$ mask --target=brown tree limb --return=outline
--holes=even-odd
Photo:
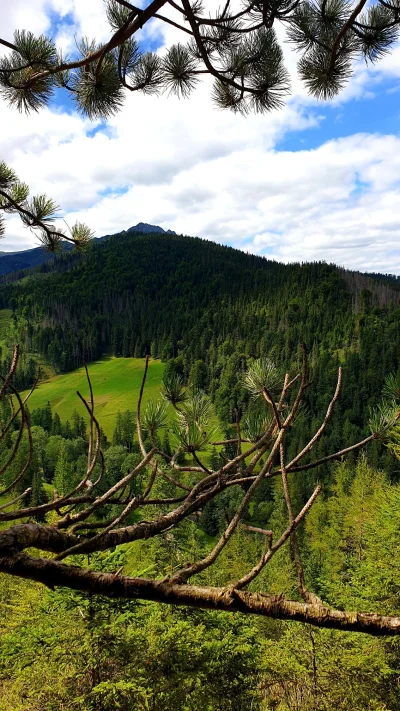
[[[188,585],[172,585],[167,582],[128,577],[111,573],[100,573],[77,567],[69,566],[47,559],[36,559],[26,555],[17,555],[13,557],[0,557],[0,571],[9,574],[43,583],[52,589],[63,587],[115,598],[138,600],[139,599],[174,605],[182,605],[204,609],[253,614],[275,619],[298,621],[320,627],[355,632],[361,632],[376,636],[388,635],[395,636],[400,634],[400,617],[383,616],[375,613],[347,612],[285,599],[283,597],[223,588],[213,588]]]
[[[0,44],[14,51],[19,53],[19,50],[17,46],[1,38],[0,39]]]
[[[323,433],[331,416],[335,404],[339,396],[342,383],[342,368],[339,366],[336,389],[327,409],[323,422],[317,431],[300,453],[299,453],[292,459],[287,468],[289,470],[306,454],[311,450],[315,443],[319,440]]]
[[[49,247],[51,251],[54,251],[56,244],[61,239],[65,240],[73,244],[77,247],[79,247],[79,241],[65,233],[51,228],[44,222],[38,218],[29,210],[16,201],[4,190],[0,189],[0,195],[9,201],[10,206],[14,208],[16,212],[28,218],[31,223],[29,226],[35,228],[39,228],[44,231],[49,241]],[[4,209],[2,206],[0,209]]]
[[[16,441],[11,453],[6,462],[0,469],[0,476],[3,474],[14,459],[16,455],[22,439],[24,429],[26,426],[28,437],[28,443],[29,447],[27,459],[23,467],[13,481],[0,492],[0,497],[6,494],[10,491],[22,480],[30,465],[32,460],[33,447],[32,436],[28,417],[22,400],[18,392],[9,381],[8,386],[16,397],[18,401],[21,413],[21,424]],[[1,375],[1,379],[5,380]]]
[[[69,526],[73,523],[86,519],[100,507],[102,506],[119,491],[123,490],[130,481],[142,471],[151,460],[155,451],[153,448],[142,461],[132,470],[101,496],[97,497],[95,501],[92,504],[82,511],[72,516],[65,517],[56,523],[58,528],[64,528]]]
[[[141,404],[145,385],[147,374],[149,362],[149,355],[147,355],[145,361],[145,367],[138,399],[136,414],[136,422],[137,434],[140,448],[142,456],[146,458],[147,454],[143,441],[141,423],[141,419],[140,415],[141,411]]]
[[[24,498],[30,493],[31,493],[32,489],[31,487],[28,487],[25,491],[13,499],[4,504],[3,503],[0,507],[0,511],[3,511],[16,503]]]
[[[352,26],[353,22],[360,13],[367,2],[367,0],[360,0],[352,12],[350,16],[341,29],[336,38],[333,44],[331,51],[331,59],[329,68],[328,72],[331,72],[334,68],[335,63],[338,56],[338,51],[340,48],[340,43],[346,34],[346,33]]]
[[[110,531],[121,523],[131,512],[139,507],[142,500],[144,500],[151,490],[155,480],[157,472],[157,462],[155,462],[152,469],[152,473],[150,477],[149,482],[143,495],[135,497],[131,500],[128,503],[123,510],[118,516],[111,520],[109,524],[101,531],[89,540],[92,548],[93,548],[93,544],[99,541]],[[82,541],[63,552],[57,556],[56,560],[60,560],[72,554],[84,553],[87,545],[87,541]]]
[[[115,32],[111,39],[104,45],[97,50],[76,61],[62,63],[53,68],[44,70],[37,73],[32,76],[25,86],[29,86],[41,79],[65,71],[81,68],[100,60],[106,54],[117,48],[125,41],[131,37],[137,30],[142,28],[168,0],[153,0],[148,7],[144,9],[140,15],[132,19],[131,21]],[[3,44],[5,40],[0,40]],[[19,52],[18,48],[14,47]]]
[[[294,518],[286,469],[285,464],[285,452],[283,440],[280,445],[280,461],[283,487],[285,500],[288,513],[289,523],[292,528],[290,538],[292,553],[296,568],[298,585],[298,589],[301,596],[307,603],[322,603],[314,594],[309,592],[306,587],[304,577],[304,572],[301,560],[296,531],[296,526],[293,526]],[[307,512],[306,510],[303,517]]]
[[[14,375],[18,364],[19,356],[19,345],[15,344],[12,358],[8,374],[3,380],[3,384],[0,390],[0,399],[5,394],[6,390]]]
[[[319,485],[314,491],[312,495],[298,515],[291,523],[274,545],[272,545],[266,553],[262,555],[258,563],[245,575],[240,579],[232,584],[232,588],[236,590],[240,590],[248,585],[256,578],[276,552],[282,547],[305,516],[313,504],[321,489]]]

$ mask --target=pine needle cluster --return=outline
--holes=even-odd
[[[243,0],[239,10],[231,8],[230,0],[211,16],[197,0],[154,0],[143,9],[136,7],[126,0],[105,0],[105,11],[112,35],[104,45],[85,39],[78,43],[76,56],[62,57],[53,40],[43,35],[35,36],[30,31],[16,31],[13,44],[0,40],[10,51],[0,59],[0,92],[5,100],[20,111],[36,111],[49,103],[57,86],[68,91],[80,112],[92,119],[107,118],[121,109],[126,91],[141,91],[148,94],[171,93],[186,99],[196,87],[203,74],[213,76],[212,99],[218,108],[242,113],[255,112],[263,113],[280,108],[290,91],[289,73],[285,67],[282,47],[275,28],[278,23],[283,24],[287,38],[299,54],[298,71],[311,95],[326,100],[338,94],[352,75],[357,59],[373,64],[389,52],[398,37],[400,18],[400,0],[380,0],[366,8],[367,0],[361,0],[355,5],[347,0]],[[145,24],[153,20],[173,26],[182,32],[182,41],[167,48],[164,55],[143,50],[134,36]]]
[[[46,250],[53,252],[60,250],[63,240],[73,243],[77,249],[82,250],[89,244],[93,236],[93,232],[84,223],[76,222],[68,232],[55,225],[55,221],[59,216],[59,207],[53,200],[44,194],[35,195],[30,198],[28,185],[20,181],[17,175],[4,161],[0,161],[0,238],[5,235],[5,214],[19,214],[24,225],[32,230]]]

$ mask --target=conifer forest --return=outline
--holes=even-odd
[[[398,117],[400,0],[229,0],[218,7],[214,0],[146,0],[137,6],[123,0],[20,1],[0,11],[0,112],[2,123],[0,174],[0,235],[5,241],[0,263],[0,711],[400,711],[400,230],[397,129],[391,122],[395,103]],[[316,171],[328,155],[325,173],[314,181],[319,206],[296,174],[298,155]],[[316,144],[295,143],[292,133],[309,130]],[[370,117],[381,152],[371,159]],[[196,131],[180,119],[181,106],[189,106]],[[145,136],[150,135],[145,163],[140,163]],[[136,214],[168,227],[133,220]]]

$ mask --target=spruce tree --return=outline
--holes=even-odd
[[[53,421],[51,430],[51,434],[54,435],[61,435],[62,430],[62,426],[60,417],[59,417],[58,413],[54,413]]]
[[[64,495],[73,489],[73,481],[74,481],[72,464],[67,455],[66,441],[62,440],[56,465],[53,483],[59,495]]]

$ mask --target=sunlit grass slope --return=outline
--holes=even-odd
[[[137,403],[144,370],[145,360],[132,358],[107,358],[89,365],[88,368],[94,393],[95,403],[95,412],[100,424],[108,438],[112,437],[117,412],[128,410],[135,411]],[[52,406],[53,413],[57,412],[63,422],[70,418],[74,410],[86,416],[85,408],[76,394],[78,390],[85,397],[89,397],[89,390],[84,369],[80,369],[66,374],[55,376],[37,386],[29,401],[30,410],[44,407],[49,401]],[[150,360],[143,400],[143,406],[150,399],[156,400],[159,396],[164,368],[164,364],[156,360]]]

